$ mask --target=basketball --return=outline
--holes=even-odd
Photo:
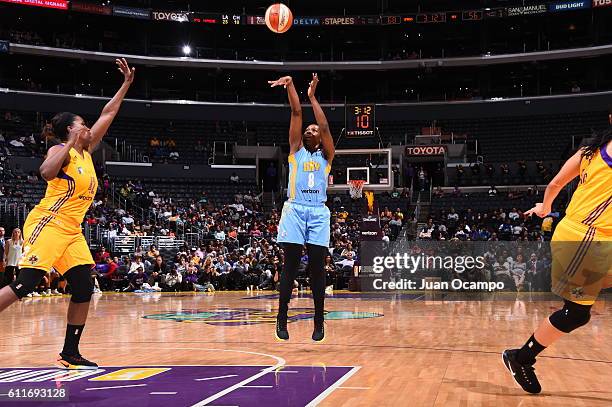
[[[293,23],[293,15],[290,9],[285,5],[281,3],[271,5],[266,11],[265,16],[265,21],[268,28],[272,31],[276,33],[284,33],[288,31],[291,27]]]

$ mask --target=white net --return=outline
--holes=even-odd
[[[365,180],[353,180],[349,181],[349,191],[351,198],[355,199],[360,198],[363,196],[363,187],[365,183]]]

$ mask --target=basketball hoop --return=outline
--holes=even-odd
[[[355,199],[360,198],[363,196],[363,187],[366,181],[364,180],[351,180],[348,182],[349,186],[349,191],[351,198]]]

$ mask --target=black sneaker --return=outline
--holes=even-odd
[[[282,317],[278,315],[276,320],[276,324],[275,335],[276,339],[280,341],[286,341],[289,339],[289,335],[287,327],[287,317]]]
[[[80,354],[74,355],[69,355],[64,353],[60,353],[60,356],[57,361],[63,368],[71,370],[94,370],[98,369],[98,365],[96,363],[89,361],[81,356]]]
[[[502,355],[503,361],[506,367],[511,373],[514,379],[521,387],[525,391],[529,393],[536,394],[541,393],[541,386],[537,378],[533,364],[522,364],[518,362],[517,357],[519,349],[512,349],[510,350],[505,350]]]
[[[324,322],[315,322],[312,336],[312,340],[317,342],[321,342],[324,341],[325,336],[324,329]]]

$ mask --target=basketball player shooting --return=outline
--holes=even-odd
[[[314,73],[308,89],[308,96],[313,109],[317,124],[310,124],[302,134],[302,111],[298,95],[291,77],[286,76],[274,81],[269,81],[270,87],[283,86],[287,89],[291,110],[289,137],[290,151],[288,159],[289,166],[288,199],[284,204],[278,230],[277,242],[282,245],[286,257],[280,279],[279,311],[277,316],[275,336],[279,340],[288,340],[287,315],[294,281],[299,267],[302,249],[305,243],[307,250],[311,289],[315,307],[314,326],[312,337],[313,341],[322,341],[324,337],[325,257],[328,252],[330,236],[330,212],[325,203],[328,177],[335,152],[333,140],[326,117],[315,96],[315,92],[318,84],[318,75]]]

